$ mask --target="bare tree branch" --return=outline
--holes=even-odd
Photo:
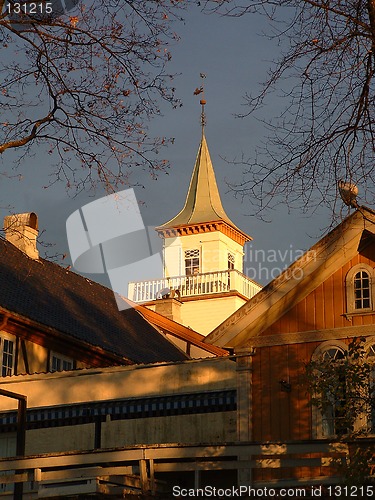
[[[0,42],[3,51],[0,63],[1,90],[0,155],[12,150],[20,152],[19,161],[36,148],[45,148],[55,166],[56,178],[64,178],[70,186],[80,189],[87,183],[104,182],[110,188],[128,182],[129,170],[136,168],[147,168],[153,175],[167,167],[167,161],[158,158],[159,149],[168,143],[166,139],[148,137],[148,124],[151,118],[160,113],[159,104],[163,100],[175,107],[181,105],[174,95],[173,76],[166,72],[166,66],[171,57],[170,46],[179,39],[173,30],[173,22],[179,21],[187,2],[176,0],[143,1],[139,0],[113,0],[106,2],[93,1],[92,5],[82,2],[69,12],[18,12],[17,2],[0,0]]]
[[[257,116],[271,94],[277,92],[279,100],[286,103],[280,116],[275,116],[264,122],[270,133],[254,156],[242,160],[247,166],[242,183],[232,186],[237,195],[252,201],[259,212],[286,200],[289,206],[310,212],[323,204],[329,206],[334,212],[341,208],[341,203],[337,204],[337,182],[341,179],[359,184],[360,202],[375,203],[375,145],[374,126],[375,116],[374,83],[375,59],[375,0],[260,0],[253,2],[246,0],[226,0],[214,1],[208,0],[205,4],[205,9],[232,16],[255,15],[260,14],[266,16],[270,27],[270,37],[276,39],[280,46],[280,57],[275,62],[259,94],[249,93],[244,97],[249,110],[242,117],[253,115]]]

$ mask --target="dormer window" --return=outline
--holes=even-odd
[[[374,299],[373,296],[374,293],[373,288],[373,280],[374,270],[369,266],[365,264],[360,264],[353,267],[348,273],[346,277],[346,286],[347,308],[347,313],[355,313],[368,312],[373,310]]]

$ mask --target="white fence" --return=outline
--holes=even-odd
[[[346,491],[343,486],[340,490],[329,488],[330,484],[339,484],[342,480],[338,473],[340,467],[349,463],[351,456],[355,457],[358,444],[369,447],[374,447],[374,440],[370,439],[360,443],[329,442],[324,440],[277,443],[253,443],[248,442],[208,444],[206,445],[180,444],[141,445],[127,448],[107,449],[0,459],[0,483],[7,484],[24,483],[24,497],[29,499],[66,497],[66,495],[88,494],[114,495],[118,498],[122,498],[126,492],[150,494],[172,491],[172,484],[177,485],[183,476],[189,482],[189,476],[184,476],[185,473],[194,473],[196,489],[200,487],[200,471],[215,471],[223,477],[227,470],[241,471],[258,470],[267,471],[267,479],[256,477],[250,482],[253,487],[260,488],[303,487],[299,490],[303,497],[310,497],[315,484],[315,496],[322,496],[322,485],[328,485],[328,495],[323,498],[337,495],[338,491]],[[369,497],[373,495],[373,486],[357,487],[350,488],[353,496],[366,497],[363,493],[365,487]],[[170,473],[170,485],[159,480],[160,473]],[[0,498],[6,500],[14,499],[13,493],[0,493]],[[369,464],[369,473],[371,478],[373,462],[373,458]],[[166,492],[164,498],[171,498]]]

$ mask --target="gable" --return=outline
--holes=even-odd
[[[217,328],[206,338],[208,342],[227,347],[240,347],[259,344],[260,340],[255,338],[265,335],[287,335],[293,332],[312,332],[326,325],[334,329],[336,324],[343,328],[351,328],[353,320],[339,316],[344,313],[343,278],[352,263],[362,260],[374,268],[374,251],[375,213],[363,207],[350,216],[263,289]],[[370,325],[374,320],[367,316],[365,320],[354,319]],[[333,311],[333,302],[337,310]]]
[[[341,331],[345,339],[348,335],[345,329],[350,327],[351,333],[358,327],[369,325],[375,326],[375,313],[363,312],[348,315],[346,277],[351,269],[362,264],[375,269],[375,241],[371,247],[372,258],[367,257],[363,251],[346,263],[332,275],[320,284],[302,300],[295,304],[276,321],[261,333],[263,341],[259,339],[255,344],[283,344],[287,341],[297,341],[297,339],[311,341],[320,339],[318,332],[323,331],[327,332],[334,329]],[[280,337],[278,342],[276,335]]]

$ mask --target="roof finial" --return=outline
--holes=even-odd
[[[204,129],[205,124],[206,126],[206,122],[205,107],[206,101],[204,98],[204,79],[206,78],[206,74],[202,73],[200,73],[200,77],[202,80],[202,84],[199,88],[195,88],[194,95],[197,95],[202,94],[202,97],[200,101],[201,109],[201,119],[202,133],[203,135]]]

